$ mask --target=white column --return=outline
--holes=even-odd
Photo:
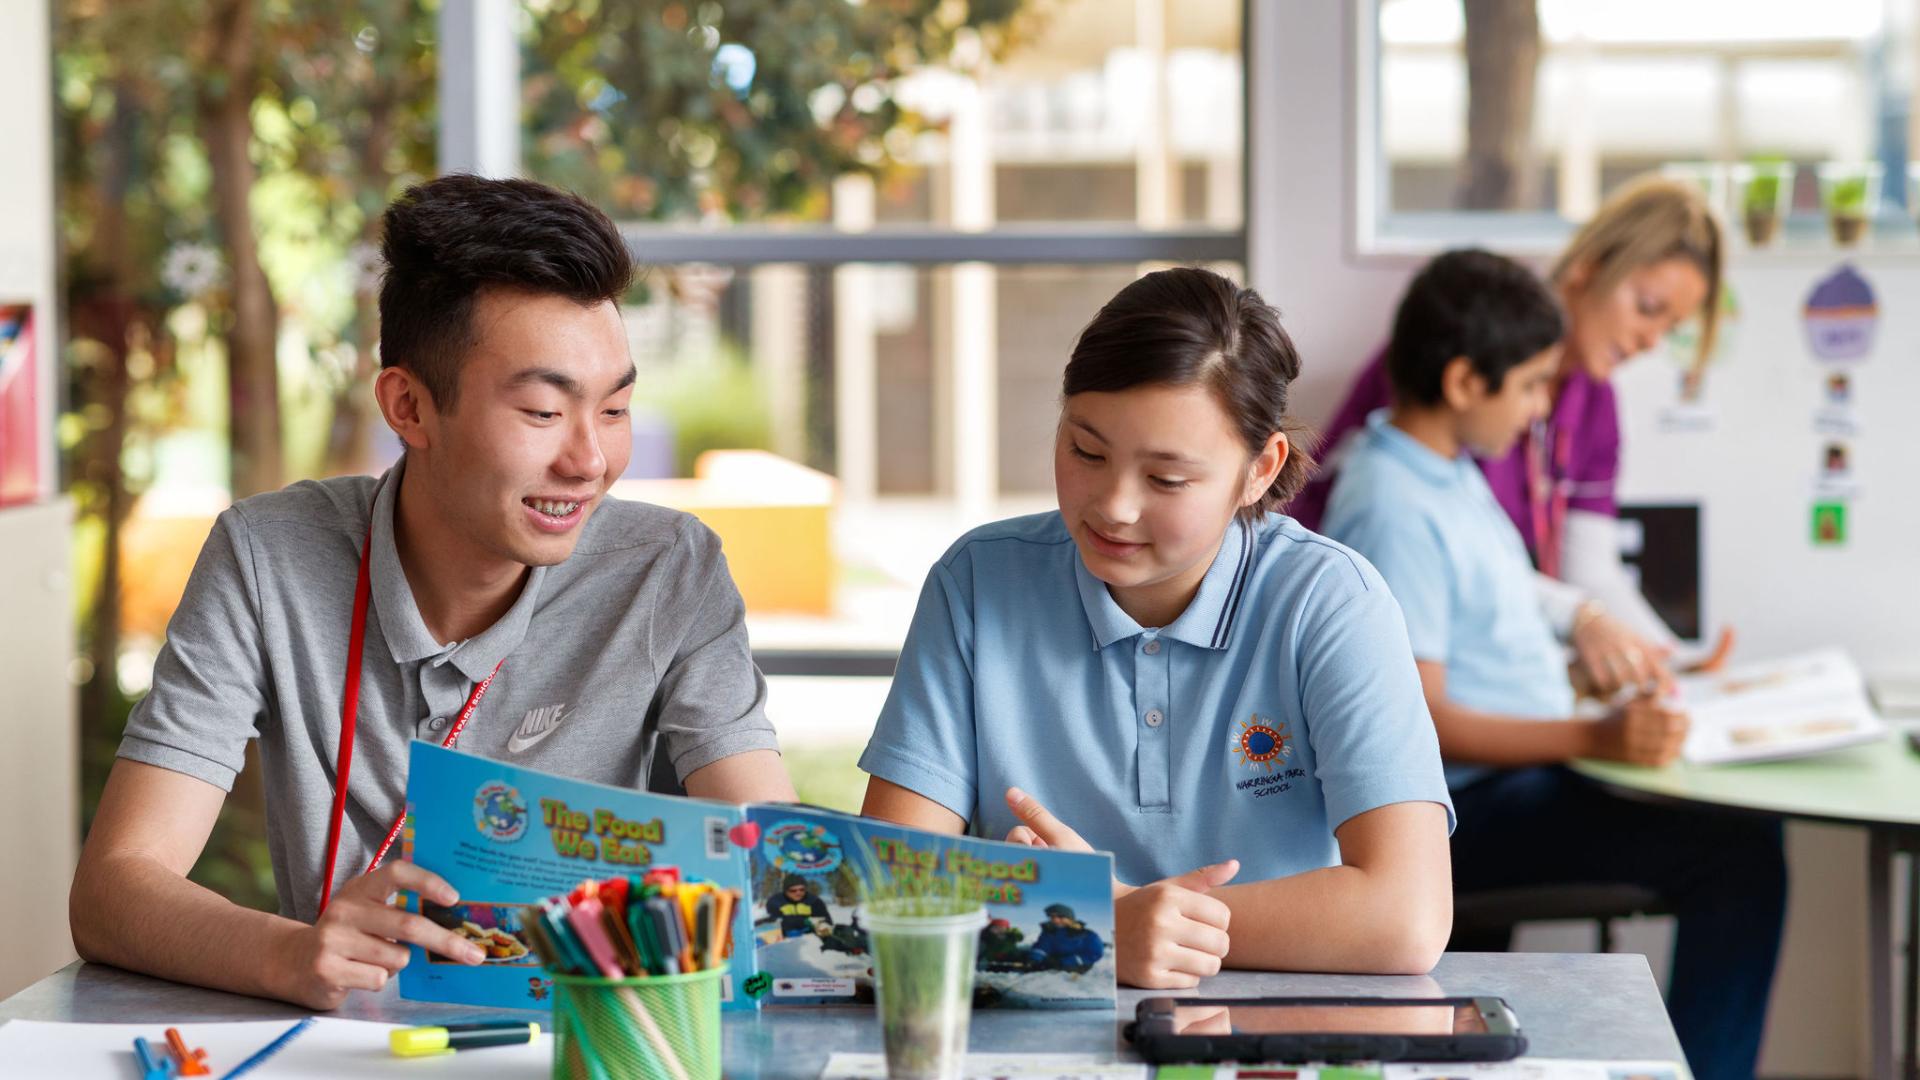
[[[957,510],[965,522],[983,521],[991,515],[998,492],[997,351],[997,270],[987,263],[967,263],[954,266],[948,276],[951,337],[944,370],[935,385],[943,388],[945,427],[949,447],[945,456]],[[996,218],[994,161],[986,96],[977,80],[969,80],[958,94],[949,129],[950,173],[948,221],[957,230],[984,231],[991,228]]]
[[[1559,150],[1557,164],[1557,202],[1559,215],[1573,222],[1583,222],[1592,216],[1600,202],[1601,170],[1591,84],[1596,70],[1592,40],[1581,30],[1564,47],[1562,55],[1566,70],[1567,93],[1563,106],[1552,120],[1559,133]]]
[[[866,265],[852,264],[834,270],[835,421],[836,469],[843,498],[850,501],[870,501],[877,492],[877,359],[872,269]],[[874,223],[876,196],[872,179],[863,175],[837,177],[832,186],[833,221],[837,229],[865,232]]]
[[[511,177],[520,175],[520,100],[518,28],[520,5],[514,0],[445,0],[437,19],[440,42],[438,74],[439,129],[438,134],[438,170],[442,175],[464,171],[491,177]]]
[[[1176,223],[1182,199],[1182,173],[1171,143],[1171,109],[1167,57],[1168,27],[1168,0],[1136,0],[1136,42],[1147,68],[1142,92],[1142,116],[1136,147],[1136,210],[1138,223],[1145,228],[1166,228]]]
[[[772,443],[775,453],[799,462],[805,459],[805,411],[806,275],[803,267],[791,264],[768,264],[755,267],[751,272],[752,311],[750,333],[750,357],[768,385]]]

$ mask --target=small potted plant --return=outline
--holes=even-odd
[[[1882,167],[1876,162],[1843,163],[1831,162],[1819,165],[1818,173],[1822,197],[1835,243],[1842,247],[1855,247],[1865,235],[1867,226],[1879,201]]]
[[[1765,247],[1772,243],[1791,205],[1794,171],[1791,163],[1775,160],[1757,160],[1734,167],[1731,173],[1742,223],[1750,245],[1754,247]]]
[[[881,1022],[888,1078],[912,1080],[959,1080],[963,1070],[971,1011],[978,939],[988,918],[978,885],[969,879],[938,874],[916,875],[891,873],[867,850],[859,884],[861,898],[860,917],[874,963],[877,1006]]]

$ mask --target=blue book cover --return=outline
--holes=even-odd
[[[469,966],[411,946],[412,959],[400,972],[400,995],[407,999],[517,1008],[546,1008],[551,984],[520,926],[520,906],[572,891],[584,879],[641,874],[653,866],[676,865],[688,880],[705,880],[744,891],[747,854],[728,835],[744,819],[742,808],[718,802],[667,796],[573,780],[417,741],[411,745],[407,798],[409,813],[402,852],[410,861],[443,877],[458,893],[461,901],[450,909],[429,904],[423,914],[475,941],[490,955],[481,966]],[[734,921],[735,951],[722,1001],[733,1007],[752,1007],[740,987],[752,974],[751,954],[740,945],[752,940],[752,916],[743,906]],[[421,911],[420,897],[407,895],[409,910]]]
[[[426,904],[423,914],[469,938],[489,954],[482,966],[463,965],[412,946],[413,958],[400,974],[400,993],[407,999],[519,1008],[545,1008],[551,986],[520,925],[520,906],[569,892],[584,879],[643,873],[653,866],[677,866],[685,877],[736,889],[744,898],[733,919],[733,952],[723,1006],[746,1010],[762,1004],[843,1004],[873,1001],[873,968],[858,910],[861,873],[963,879],[977,886],[987,910],[976,959],[975,1004],[980,1007],[1112,1008],[1115,1001],[1111,857],[930,833],[811,807],[780,804],[735,805],[599,785],[514,766],[416,740],[411,747],[404,857],[446,879],[461,895],[452,909]],[[423,910],[418,896],[405,897],[409,910]]]
[[[874,972],[858,910],[860,872],[968,879],[978,884],[989,923],[979,932],[974,993],[975,1007],[1050,1008],[1113,1008],[1116,996],[1111,855],[1036,848],[973,837],[935,834],[811,807],[759,803],[746,808],[745,832],[754,840],[750,850],[751,902],[759,990],[773,1003],[838,1004],[873,1001]]]

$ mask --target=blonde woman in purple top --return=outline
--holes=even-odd
[[[1542,600],[1558,630],[1571,640],[1595,691],[1666,682],[1679,642],[1648,605],[1620,564],[1614,521],[1618,514],[1614,495],[1620,452],[1618,405],[1610,379],[1617,366],[1655,347],[1679,322],[1700,315],[1699,359],[1710,356],[1716,335],[1723,262],[1722,230],[1693,185],[1650,175],[1619,189],[1575,235],[1549,276],[1564,309],[1568,326],[1550,414],[1505,457],[1478,462],[1491,488],[1525,540],[1540,574]],[[1345,437],[1363,428],[1367,414],[1390,403],[1382,352],[1375,352],[1325,432],[1323,471],[1287,509],[1308,528],[1318,530]],[[1692,667],[1719,666],[1732,644],[1725,631],[1710,654],[1693,659]]]

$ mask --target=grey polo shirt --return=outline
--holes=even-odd
[[[381,481],[365,476],[306,482],[241,501],[220,515],[199,557],[156,663],[152,687],[130,716],[118,756],[180,772],[230,790],[250,739],[258,738],[267,808],[268,839],[282,914],[305,921],[316,919],[337,753],[353,597],[361,545],[372,517],[371,607],[367,623],[355,748],[335,885],[359,875],[404,804],[408,744],[415,737],[440,741],[476,682],[506,661],[459,741],[463,751],[602,783],[639,788],[652,776],[671,782],[725,756],[778,746],[764,711],[765,684],[751,659],[740,598],[714,533],[689,514],[607,497],[591,516],[572,555],[561,565],[533,569],[515,605],[476,637],[447,646],[435,641],[424,624],[397,556],[392,522],[403,460]]]

